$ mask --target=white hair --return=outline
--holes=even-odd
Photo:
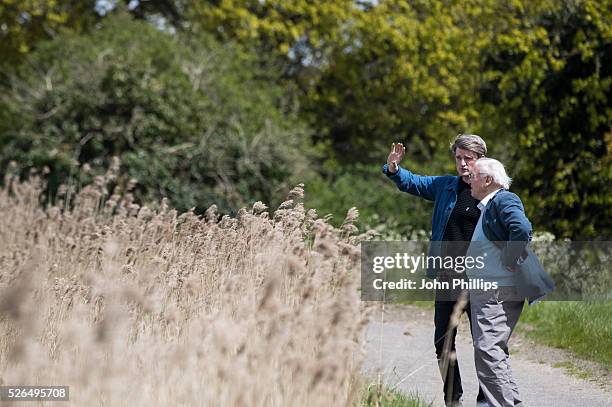
[[[475,163],[480,171],[480,175],[481,174],[487,175],[492,177],[494,182],[499,185],[505,189],[509,189],[512,179],[508,176],[502,163],[495,159],[489,158],[479,158]]]

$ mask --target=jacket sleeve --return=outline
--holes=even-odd
[[[498,202],[498,213],[501,221],[507,233],[507,237],[505,246],[502,250],[502,265],[512,267],[516,266],[526,247],[532,236],[532,226],[525,214],[523,205],[519,197],[514,194],[508,194],[506,198]]]
[[[384,164],[383,169],[383,173],[396,184],[401,191],[409,193],[413,195],[418,196],[431,201],[435,200],[437,192],[441,185],[441,181],[443,177],[437,176],[425,176],[417,175],[399,166],[396,173],[391,174],[388,169],[388,164]]]

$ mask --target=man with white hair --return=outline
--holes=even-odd
[[[480,201],[481,216],[475,228],[467,256],[484,256],[484,267],[467,269],[466,274],[471,279],[498,283],[495,289],[470,289],[469,294],[473,341],[475,352],[475,364],[479,383],[489,404],[494,407],[506,407],[522,405],[509,363],[508,341],[520,317],[524,301],[517,289],[517,273],[528,243],[531,239],[532,229],[531,224],[527,218],[520,198],[508,190],[511,182],[501,162],[490,158],[482,158],[476,161],[469,176],[472,196]]]

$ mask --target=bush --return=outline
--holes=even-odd
[[[214,202],[223,210],[257,200],[276,203],[282,199],[281,192],[307,173],[307,128],[300,123],[280,88],[272,83],[274,73],[260,69],[255,57],[228,44],[222,45],[203,35],[187,39],[160,31],[149,24],[132,20],[129,16],[120,14],[106,19],[98,30],[87,36],[66,34],[40,46],[12,76],[11,84],[0,100],[0,169],[13,159],[22,174],[32,167],[50,167],[49,186],[52,194],[86,163],[91,169],[90,179],[108,166],[112,156],[119,156],[124,168],[119,183],[123,186],[131,177],[140,181],[134,192],[138,200],[155,201],[167,196],[178,210],[205,208]]]

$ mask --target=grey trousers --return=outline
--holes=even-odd
[[[479,382],[489,405],[495,407],[506,407],[523,406],[509,363],[508,341],[519,319],[523,306],[523,301],[516,301],[516,292],[514,287],[500,287],[495,290],[469,290],[472,318],[471,318],[475,360],[475,365]]]

